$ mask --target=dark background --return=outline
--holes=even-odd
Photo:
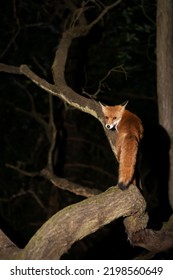
[[[168,174],[168,158],[169,140],[166,134],[158,125],[158,113],[156,87],[156,59],[155,55],[156,47],[155,43],[156,35],[156,1],[142,0],[122,1],[117,7],[112,10],[91,30],[90,34],[83,38],[75,39],[71,45],[65,74],[67,83],[79,94],[87,93],[93,95],[97,91],[100,81],[112,67],[117,67],[105,81],[96,99],[109,104],[118,104],[129,99],[128,109],[134,112],[142,119],[146,133],[144,148],[144,162],[142,166],[143,183],[145,187],[144,192],[147,200],[150,219],[149,226],[155,229],[159,229],[164,221],[168,219],[170,213],[167,197],[167,188],[163,188],[163,183]],[[0,72],[0,127],[1,131],[0,144],[0,207],[1,227],[4,231],[19,247],[23,247],[42,224],[52,215],[64,207],[83,199],[68,192],[55,188],[45,179],[38,177],[29,177],[11,169],[5,165],[10,164],[29,172],[39,171],[46,166],[48,153],[50,145],[45,128],[30,114],[33,105],[41,117],[47,122],[49,118],[49,95],[24,77]],[[18,66],[25,63],[40,76],[52,83],[51,66],[64,28],[69,25],[72,19],[72,14],[67,3],[53,0],[42,1],[28,0],[11,1],[7,0],[1,4],[0,13],[0,62]],[[60,99],[53,97],[54,118],[57,130],[57,140],[55,152],[54,169],[57,175],[91,188],[96,187],[103,191],[117,182],[117,163],[115,159],[99,122],[92,117],[64,104]],[[123,221],[120,219],[73,245],[71,249],[63,258],[74,259],[129,259],[146,252],[141,248],[133,248],[130,244],[124,231]],[[84,13],[89,23],[101,12],[102,6],[88,2],[88,8]],[[155,258],[171,258],[171,251],[156,255]],[[80,1],[74,1],[76,7],[80,7]],[[106,5],[113,1],[102,1]]]

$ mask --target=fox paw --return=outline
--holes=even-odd
[[[126,184],[122,182],[119,182],[118,185],[119,188],[124,191],[125,190],[127,189],[129,185]]]

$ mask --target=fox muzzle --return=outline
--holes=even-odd
[[[107,129],[111,130],[111,129],[115,128],[115,125],[113,124],[109,125],[111,124],[107,124],[105,125]]]

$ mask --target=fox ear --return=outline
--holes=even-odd
[[[99,103],[102,109],[105,109],[103,108],[107,107],[107,105],[102,103],[100,101],[97,103]]]
[[[119,105],[123,107],[124,107],[124,110],[129,101],[128,100],[126,101],[121,104]]]

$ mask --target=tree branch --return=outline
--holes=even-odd
[[[31,239],[24,249],[20,249],[7,238],[1,230],[0,233],[0,259],[16,259],[20,260],[29,259],[60,259],[63,254],[69,250],[73,243],[96,231],[101,227],[122,216],[126,217],[124,221],[125,227],[129,238],[132,244],[136,246],[140,246],[145,248],[153,254],[164,251],[173,247],[173,216],[171,216],[168,222],[164,225],[160,231],[155,231],[151,229],[145,229],[148,221],[148,216],[145,211],[146,207],[145,201],[138,189],[134,186],[132,184],[126,192],[121,191],[118,187],[111,187],[105,192],[69,206],[60,211],[50,218],[37,232]]]
[[[157,231],[156,231],[152,229],[144,229],[132,234],[131,239],[130,239],[133,245],[135,246],[139,246],[144,248],[155,254],[173,248],[173,215],[171,215],[167,223],[164,224],[161,230]]]
[[[23,74],[31,80],[37,85],[41,88],[50,93],[61,98],[61,99],[77,109],[78,109],[93,116],[99,120],[104,126],[104,120],[103,116],[102,111],[99,104],[95,100],[87,98],[78,94],[69,87],[67,86],[64,75],[65,71],[65,67],[67,59],[69,48],[74,38],[86,35],[94,25],[98,23],[102,19],[105,14],[116,6],[122,1],[119,0],[109,6],[106,6],[100,15],[92,22],[88,25],[80,25],[73,27],[69,29],[63,33],[62,38],[59,44],[52,67],[53,76],[55,85],[49,83],[44,79],[43,79],[30,70],[27,65],[22,65],[18,68],[13,66],[8,65],[0,64],[0,71],[17,74]],[[107,136],[114,154],[116,155],[115,146],[114,144],[115,140],[114,134],[111,131],[105,130]]]
[[[0,260],[5,260],[14,259],[16,255],[20,250],[1,230],[0,229]]]
[[[64,178],[57,177],[50,169],[43,169],[40,173],[43,177],[47,179],[55,186],[61,189],[69,191],[77,195],[79,195],[85,197],[90,197],[97,194],[101,193],[102,192],[98,190],[100,189],[96,189],[94,188],[92,189],[88,187],[84,187],[78,184],[71,182],[68,180]]]
[[[84,187],[78,184],[71,182],[68,180],[64,178],[61,178],[57,176],[53,173],[52,169],[46,168],[42,170],[39,172],[30,172],[23,170],[20,168],[16,166],[9,164],[5,164],[7,165],[5,166],[17,171],[25,176],[32,177],[36,177],[41,176],[50,181],[53,185],[54,186],[60,188],[58,189],[66,190],[77,195],[79,195],[85,197],[90,197],[97,194],[101,193],[102,192],[98,189],[94,188],[92,189],[88,187]]]
[[[73,243],[96,231],[101,227],[122,216],[131,216],[131,222],[130,234],[146,227],[148,217],[145,211],[146,204],[145,201],[137,188],[131,185],[125,193],[116,187],[109,188],[106,192],[100,194],[84,200],[83,201],[69,206],[60,211],[50,218],[36,233],[23,250],[18,253],[15,258],[18,259],[60,259],[63,254],[69,250]]]

